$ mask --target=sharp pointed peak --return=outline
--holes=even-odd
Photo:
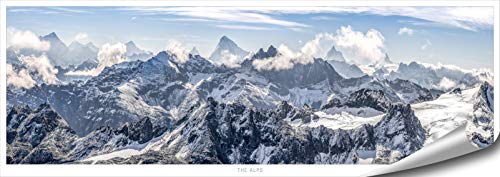
[[[273,45],[270,45],[267,50],[268,52],[273,51],[277,51],[277,47],[276,49]]]
[[[225,35],[224,35],[219,39],[222,40],[230,40],[229,37],[228,37]]]
[[[221,37],[219,41],[219,43],[234,43],[234,41],[230,39],[230,38],[225,35]]]
[[[58,35],[54,32],[52,32],[46,35],[47,36],[56,36]]]
[[[93,42],[92,42],[88,42],[84,45],[89,46],[97,47],[96,46]]]
[[[200,55],[199,52],[196,47],[193,47],[189,53],[193,55]]]
[[[133,41],[129,41],[124,45],[127,45],[136,46],[135,42]]]
[[[82,45],[83,47],[83,44],[77,41],[73,41],[69,44],[72,45]]]
[[[58,35],[54,32],[52,32],[44,36],[42,37],[44,38],[54,38],[59,39]]]

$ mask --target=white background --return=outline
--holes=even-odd
[[[428,166],[380,176],[403,176],[407,177],[428,176],[443,176],[445,177],[450,176],[457,177],[455,176],[464,177],[479,177],[500,176],[500,150],[500,144],[497,142],[489,148],[446,161]],[[93,171],[70,168],[70,166],[66,166],[66,174],[77,175],[83,175],[79,173],[88,174]],[[32,166],[29,170],[35,170],[37,174],[42,175],[50,171],[50,168],[45,168],[42,166]],[[314,174],[314,171],[307,171],[303,168],[298,167],[302,173],[299,174]],[[3,83],[5,83],[5,77],[4,68],[2,65],[1,78]],[[351,169],[345,166],[341,168],[345,171],[352,171],[355,166],[351,166]],[[375,2],[371,1],[372,3],[387,4],[398,4],[394,2],[386,3]],[[2,13],[0,17],[3,20],[1,27],[5,21],[5,17]],[[499,60],[498,55],[498,48],[494,55],[498,57],[494,60]],[[495,96],[495,100],[498,100],[498,92],[496,91]],[[368,5],[370,1],[366,1],[360,4]],[[0,139],[4,138],[5,134],[0,133]],[[123,171],[127,171],[126,166],[121,166]],[[0,130],[4,125],[5,121],[2,120]],[[3,159],[5,156],[2,151],[0,159]],[[498,66],[496,66],[494,71],[498,73]],[[102,175],[104,174],[97,169],[97,173]],[[2,46],[5,46],[5,40],[2,40]],[[497,86],[499,81],[497,77],[495,86]],[[105,169],[117,169],[110,166]],[[54,5],[61,5],[61,3],[51,3]],[[3,103],[5,96],[2,92],[3,99],[1,100]],[[5,115],[5,110],[1,110],[2,114]],[[495,41],[495,45],[498,47],[498,41]],[[494,25],[498,28],[498,21]],[[498,39],[498,30],[495,33]],[[4,148],[6,144],[0,143]],[[328,169],[328,171],[334,171],[336,170]],[[2,54],[2,58],[5,58],[4,54]],[[195,170],[200,168],[190,168]],[[146,171],[141,174],[146,175]],[[2,34],[6,31],[2,30]],[[497,104],[497,109],[500,104]],[[224,2],[230,4],[230,2]],[[498,64],[498,61],[494,62]]]

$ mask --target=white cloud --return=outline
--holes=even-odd
[[[229,51],[225,50],[221,52],[221,58],[213,62],[215,62],[219,65],[224,65],[230,68],[235,68],[240,67],[240,64],[242,61],[244,59],[236,55],[231,54]]]
[[[22,69],[18,72],[14,71],[13,67],[10,63],[6,65],[7,85],[12,85],[18,88],[23,88],[27,89],[31,88],[35,85],[36,81],[32,79],[32,78],[29,74],[28,70],[24,69]]]
[[[128,60],[125,56],[126,50],[126,46],[122,43],[117,43],[112,45],[108,43],[105,43],[100,49],[98,53],[98,65],[96,68],[88,70],[72,71],[64,74],[66,75],[70,75],[91,76],[96,76],[100,74],[105,68],[117,64],[128,61]]]
[[[373,29],[368,30],[368,32],[364,33],[357,31],[353,31],[350,26],[344,27],[344,26],[337,30],[336,34],[324,33],[320,33],[315,36],[315,38],[305,43],[299,52],[294,52],[284,45],[283,44],[278,47],[278,56],[271,58],[256,60],[252,63],[257,70],[269,70],[273,69],[277,70],[284,69],[290,69],[296,64],[307,64],[313,62],[315,57],[317,58],[324,57],[334,42],[337,49],[342,52],[348,61],[359,65],[380,63],[385,57],[385,51],[384,38],[381,33]]]
[[[334,37],[335,45],[339,51],[341,51],[347,60],[351,62],[359,65],[379,63],[385,58],[385,45],[384,43],[385,39],[381,33],[375,29],[371,29],[364,33],[358,31],[354,31],[351,26],[343,26],[336,31],[336,35]]]
[[[443,77],[438,86],[440,89],[444,90],[448,90],[453,88],[456,87],[457,84],[453,81],[447,78],[448,77]]]
[[[67,7],[58,7],[42,8],[44,9],[37,7],[17,7],[13,8],[9,8],[9,12],[12,13],[31,13],[49,15],[69,15],[77,13],[78,14],[90,14],[94,13],[90,11],[73,8]]]
[[[254,60],[252,63],[255,68],[259,70],[275,70],[288,69],[292,68],[296,64],[304,64],[313,63],[315,56],[320,56],[326,53],[328,42],[331,43],[333,39],[333,35],[326,33],[321,33],[316,35],[314,39],[305,43],[299,52],[294,52],[286,45],[282,44],[277,48],[278,54],[276,57],[266,58],[267,59]]]
[[[289,30],[297,32],[304,32],[304,29],[302,28],[295,27],[292,27],[288,28]]]
[[[278,19],[265,14],[265,13],[254,10],[242,8],[226,7],[132,7],[128,8],[119,8],[120,10],[133,11],[138,12],[144,15],[167,14],[173,15],[193,18],[200,19],[212,20],[224,22],[233,22],[248,23],[267,24],[288,27],[308,27],[308,25],[291,21],[283,20]]]
[[[48,84],[55,84],[59,81],[56,75],[58,71],[55,67],[51,65],[49,60],[46,55],[41,55],[37,57],[33,55],[29,56],[20,56],[19,59],[29,70],[37,72],[41,77],[44,82]]]
[[[259,8],[260,12],[283,14],[281,13],[290,14],[328,13],[341,13],[358,14],[362,13],[386,16],[404,16],[450,26],[472,31],[476,31],[479,29],[492,29],[494,24],[494,11],[493,7],[454,7],[448,6],[450,7],[304,7],[299,9],[292,7],[269,7]]]
[[[432,43],[428,40],[426,40],[426,41],[421,47],[422,50],[426,50],[429,46],[432,46]]]
[[[174,60],[175,61],[181,64],[182,64],[188,61],[189,59],[189,53],[187,49],[182,45],[182,43],[176,40],[169,40],[168,44],[167,45],[167,52],[174,55],[175,57],[173,58]]]
[[[275,30],[275,28],[261,27],[256,26],[240,25],[217,25],[215,26],[219,28],[230,29],[247,30],[253,30],[262,31]]]
[[[326,21],[337,20],[337,19],[336,17],[328,16],[314,16],[310,18],[313,20],[322,21]]]
[[[468,30],[474,31],[486,28],[493,29],[494,19],[493,7],[303,7],[299,8],[293,7],[261,7],[257,8],[253,7],[169,7],[165,8],[155,7],[134,7],[132,8],[118,8],[122,10],[138,12],[144,15],[167,14],[193,18],[206,19],[224,22],[258,23],[275,25],[287,27],[309,27],[308,25],[292,21],[282,20],[270,16],[270,14],[300,14],[323,13],[339,13],[358,14],[362,13],[385,16],[402,16],[409,17]],[[311,17],[318,20],[326,20],[325,16]]]
[[[276,70],[289,69],[293,67],[295,63],[295,61],[300,61],[299,57],[302,57],[300,53],[296,53],[294,52],[285,45],[281,44],[277,49],[278,53],[279,54],[275,57],[268,58],[256,60],[253,61],[252,64],[257,70]]]
[[[88,34],[86,33],[79,33],[75,35],[74,40],[77,41],[82,41],[87,39],[88,38]]]
[[[46,51],[50,49],[50,43],[46,41],[42,41],[37,35],[30,31],[26,31],[18,30],[14,28],[8,28],[7,31],[7,46],[9,46],[17,50],[25,48],[32,49],[40,51]]]
[[[409,36],[412,36],[414,32],[413,29],[406,27],[402,27],[404,28],[400,28],[398,34],[399,35],[405,35],[405,34]]]

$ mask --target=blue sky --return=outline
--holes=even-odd
[[[435,64],[439,62],[445,64],[453,64],[467,69],[478,68],[488,68],[493,70],[493,9],[486,7],[457,8],[449,7],[395,7],[389,8],[347,7],[343,8],[327,7],[292,8],[288,7],[261,8],[243,7],[239,8],[217,7],[206,8],[202,7],[7,7],[7,27],[31,31],[38,35],[44,35],[54,31],[67,44],[77,39],[83,43],[91,41],[99,46],[106,43],[127,42],[132,40],[140,47],[155,52],[165,50],[169,40],[180,41],[188,50],[195,45],[202,55],[208,57],[215,47],[220,37],[226,35],[247,51],[256,51],[260,48],[266,48],[270,45],[278,46],[284,44],[297,51],[306,43],[314,39],[320,33],[331,34],[335,40],[326,40],[322,44],[328,48],[339,43],[339,28],[350,26],[351,30],[368,38],[367,32],[373,30],[383,38],[383,44],[375,49],[388,53],[392,60],[396,62],[418,61]],[[338,50],[351,50],[352,56],[367,47],[363,43],[357,43]]]

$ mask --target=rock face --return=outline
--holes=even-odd
[[[432,91],[428,89],[422,87],[415,83],[405,80],[400,79],[396,79],[391,81],[387,81],[391,88],[398,92],[400,96],[405,103],[411,103],[409,104],[417,103],[425,101],[429,101],[434,99],[438,97],[438,95],[433,95]]]
[[[421,148],[424,140],[423,130],[417,119],[414,123],[415,117],[408,107],[400,106],[391,107],[390,112],[377,126],[364,125],[356,129],[348,130],[339,129],[334,130],[321,126],[313,128],[293,128],[283,120],[295,117],[301,119],[314,117],[306,111],[298,116],[296,111],[305,109],[297,109],[283,101],[277,109],[262,112],[257,110],[247,108],[240,104],[222,104],[209,97],[206,105],[191,109],[190,113],[178,123],[178,127],[162,140],[158,151],[151,150],[144,154],[133,156],[129,158],[114,158],[97,162],[98,163],[128,163],[142,159],[158,162],[161,158],[153,158],[151,154],[164,154],[171,161],[175,159],[182,163],[205,164],[293,164],[335,164],[358,163],[360,156],[364,156],[362,152],[376,152],[378,146],[384,147],[388,150],[403,154],[397,158],[402,158]],[[390,134],[390,137],[379,137],[375,135]],[[385,127],[393,127],[395,130],[389,130]]]
[[[117,157],[97,161],[98,164],[123,163],[177,163],[212,164],[216,163],[229,164],[319,164],[358,163],[361,158],[367,158],[364,152],[374,152],[378,151],[377,147],[383,147],[387,150],[401,154],[398,158],[404,157],[421,148],[424,140],[423,129],[408,106],[397,105],[390,108],[387,115],[375,126],[367,124],[353,130],[330,129],[323,126],[299,128],[290,126],[284,119],[298,119],[304,121],[309,121],[316,118],[308,106],[296,108],[283,101],[276,109],[266,111],[248,108],[241,104],[227,104],[219,103],[211,97],[202,105],[192,105],[183,118],[178,120],[174,129],[170,130],[161,130],[153,125],[148,118],[132,123],[127,124],[118,129],[105,126],[98,129],[85,136],[80,138],[67,125],[62,118],[47,105],[43,105],[36,110],[32,110],[27,107],[13,107],[9,113],[8,120],[9,130],[16,130],[8,133],[8,155],[9,163],[59,163],[72,162],[94,156],[108,153],[124,148],[136,146],[146,143],[155,148],[146,148],[144,153],[125,158]],[[28,124],[39,125],[30,122],[42,122],[44,126],[24,126]],[[47,127],[39,130],[31,130],[31,127]],[[33,136],[32,131],[43,132],[39,135]],[[159,141],[150,141],[155,137],[161,137]],[[384,157],[392,160],[397,157]]]
[[[343,78],[328,61],[316,58],[309,64],[296,64],[291,69],[275,70],[258,70],[253,67],[251,60],[272,57],[278,54],[277,49],[271,46],[266,51],[260,50],[252,57],[244,61],[239,68],[230,68],[216,65],[200,56],[190,54],[188,60],[178,64],[176,56],[163,51],[146,61],[135,61],[120,63],[104,69],[99,75],[88,80],[57,85],[40,84],[30,89],[7,90],[9,115],[8,119],[8,158],[10,163],[85,163],[88,158],[107,156],[112,152],[128,149],[141,150],[139,154],[132,156],[117,156],[110,158],[101,158],[95,163],[212,163],[239,164],[298,163],[302,164],[323,163],[328,164],[365,162],[372,158],[374,163],[392,163],[411,154],[422,147],[425,140],[425,132],[408,104],[421,102],[434,99],[442,92],[425,88],[411,81],[399,79],[382,80],[366,75],[354,78]],[[469,137],[480,147],[492,143],[490,135],[493,111],[491,86],[485,84],[477,95],[474,117]],[[350,127],[322,124],[325,119],[336,119],[337,115],[357,123]],[[43,125],[39,131],[46,132],[39,134],[26,133],[30,127],[37,127]],[[91,62],[78,67],[92,67]],[[27,105],[31,107],[42,107],[33,110],[26,106],[16,105]],[[53,141],[49,139],[60,139],[63,144]]]
[[[34,110],[26,106],[12,108],[7,115],[7,125],[8,129],[7,136],[7,159],[9,164],[16,163],[40,164],[45,163],[61,163],[66,161],[64,157],[72,148],[71,143],[75,140],[76,136],[75,133],[61,117],[53,110],[47,104],[43,104],[38,108]]]
[[[480,87],[478,92],[476,94],[473,106],[473,115],[468,121],[466,132],[468,137],[472,143],[481,148],[489,147],[494,141],[494,120],[493,87],[485,81]]]
[[[392,163],[413,153],[422,147],[426,138],[424,129],[408,103],[407,105],[401,104],[393,104],[389,109],[380,122],[375,125],[375,132],[374,136],[377,137],[376,143],[380,147],[376,147],[381,151],[389,151],[392,153],[380,153],[384,155],[378,155],[374,163]]]
[[[322,107],[322,109],[326,109],[334,107],[352,107],[356,108],[365,107],[369,107],[374,109],[378,111],[385,112],[387,111],[391,104],[391,100],[387,97],[385,95],[383,91],[377,90],[363,89],[361,89],[357,91],[352,93],[347,100],[343,101],[341,101],[337,99],[332,99],[329,103]]]
[[[108,126],[101,127],[84,137],[78,137],[59,114],[54,111],[48,104],[42,104],[36,109],[32,109],[26,106],[16,107],[11,108],[8,114],[7,119],[8,132],[7,133],[7,159],[9,164],[25,163],[29,164],[66,163],[81,159],[92,155],[108,153],[127,146],[141,144],[149,141],[153,138],[161,135],[167,130],[163,127],[153,126],[149,118],[144,118],[137,122],[131,122],[126,124],[118,130],[112,128]]]
[[[329,60],[325,60],[330,64],[331,64],[334,69],[341,75],[345,78],[354,78],[361,77],[365,75],[366,75],[358,66],[354,64],[350,64],[344,61]]]
[[[345,62],[345,59],[342,53],[341,52],[336,50],[335,46],[332,46],[332,47],[327,53],[325,57],[326,60],[330,60],[337,61]]]

